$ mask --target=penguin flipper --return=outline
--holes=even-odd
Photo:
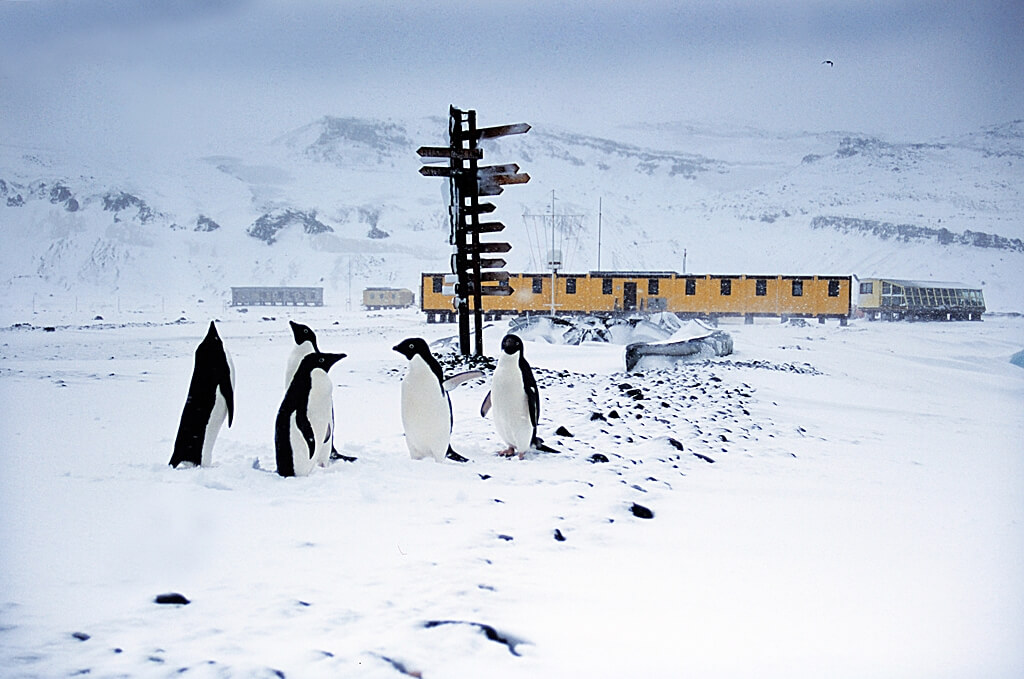
[[[448,459],[457,462],[463,463],[469,461],[467,458],[454,451],[450,445],[449,446],[445,456],[447,460]]]
[[[227,417],[228,427],[232,426],[234,406],[233,389],[229,373],[226,372],[221,378],[219,387],[225,399],[227,410]]]
[[[315,452],[315,437],[312,426],[307,416],[304,413],[300,412],[296,414],[296,425],[307,444],[309,452],[309,458],[313,459]]]
[[[491,392],[489,391],[486,396],[481,406],[481,417],[485,417],[491,408],[492,403],[491,396]]]
[[[472,370],[459,373],[450,377],[443,382],[442,386],[445,392],[449,392],[464,383],[473,379],[483,377],[483,372],[478,370]]]

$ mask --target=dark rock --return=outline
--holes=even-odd
[[[92,635],[82,632],[74,632],[72,635],[73,638],[80,641],[86,641],[90,639]]]
[[[283,229],[292,225],[300,225],[306,234],[314,234],[334,231],[331,227],[319,221],[316,217],[316,213],[292,209],[282,209],[269,212],[258,218],[247,230],[247,234],[253,237],[264,241],[268,244],[273,244],[277,239],[277,234]]]
[[[557,435],[565,437],[571,437],[575,436],[564,426],[559,426],[555,433]]]
[[[186,597],[179,593],[163,593],[165,594],[160,594],[155,597],[154,602],[158,604],[171,605],[187,605],[191,602]]]
[[[444,625],[466,625],[478,628],[479,630],[483,632],[488,640],[503,644],[507,646],[510,653],[515,656],[520,656],[516,648],[519,644],[523,642],[508,635],[499,633],[496,629],[489,625],[482,623],[454,620],[433,620],[423,623],[424,628],[429,629],[435,628]]]
[[[599,463],[597,462],[605,463],[609,462],[609,458],[601,453],[595,453],[588,458],[588,460],[593,463]]]
[[[566,539],[559,529],[556,528],[553,535],[555,540],[561,542],[565,541]]]
[[[221,227],[217,222],[204,215],[200,214],[196,220],[196,225],[193,231],[202,232],[211,232],[220,229]]]
[[[652,519],[654,515],[653,511],[648,508],[633,502],[631,509],[632,514],[638,518],[645,519]]]

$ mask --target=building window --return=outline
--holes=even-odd
[[[803,280],[792,280],[792,297],[798,297],[803,295]]]
[[[727,296],[731,295],[731,279],[722,279],[720,282],[720,294],[723,296]]]
[[[767,279],[756,279],[755,284],[755,296],[767,296]]]
[[[543,289],[543,276],[534,276],[532,280],[532,291],[534,294],[538,294],[542,293]]]
[[[432,278],[432,293],[441,293],[443,290],[444,275],[434,275]]]
[[[696,279],[686,279],[685,286],[685,294],[688,296],[694,296],[696,293]]]
[[[864,282],[860,284],[860,288],[859,290],[860,294],[873,294],[873,282]]]
[[[602,278],[602,294],[608,295],[612,293],[613,284],[611,278]]]
[[[566,279],[566,294],[576,294],[576,290],[577,278],[571,277]]]
[[[659,279],[648,279],[648,295],[653,296],[657,296],[659,293]]]
[[[828,281],[828,297],[838,297],[840,293],[840,281],[832,279]]]

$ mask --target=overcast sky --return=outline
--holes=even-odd
[[[916,142],[1024,117],[1024,5],[1021,0],[740,1],[725,0],[661,2],[521,0],[411,1],[129,0],[0,0],[0,142],[124,144],[155,138],[210,146],[271,138],[327,114],[402,118],[446,115],[448,104],[477,109],[484,124],[525,121],[613,135],[617,125],[646,121],[726,122],[783,131],[856,131]]]

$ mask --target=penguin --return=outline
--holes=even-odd
[[[523,354],[523,341],[513,333],[504,337],[501,344],[501,350],[492,378],[491,388],[481,407],[481,416],[486,416],[493,406],[495,427],[499,436],[509,446],[499,454],[510,458],[517,454],[521,457],[529,450],[536,447],[540,442],[536,435],[540,409],[539,391],[530,366]]]
[[[235,373],[232,360],[216,330],[215,323],[211,321],[206,335],[195,351],[194,367],[188,393],[182,413],[169,466],[176,468],[180,465],[193,466],[210,466],[212,462],[212,452],[215,441],[226,417],[229,428],[233,422]]]
[[[289,321],[295,343],[288,358],[285,374],[285,390],[289,386],[297,368],[302,359],[308,354],[320,351],[315,333],[310,327],[293,321]],[[351,457],[340,454],[333,446],[330,452],[330,460],[356,461],[356,457]],[[334,420],[332,412],[332,430]]]
[[[275,442],[277,471],[280,476],[307,476],[315,465],[326,466],[333,444],[333,385],[327,372],[336,363],[347,356],[346,354],[313,352],[304,357],[300,362],[279,409],[275,424]]]
[[[295,344],[288,358],[285,375],[285,390],[289,386],[300,362],[307,354],[320,351],[314,331],[308,326],[293,321],[289,321]]]
[[[479,371],[467,371],[445,380],[441,366],[431,353],[425,340],[417,337],[405,339],[392,349],[409,359],[409,369],[402,381],[401,394],[401,416],[407,444],[412,459],[419,460],[431,456],[437,463],[447,459],[463,462],[469,461],[451,448],[450,441],[453,419],[449,391],[464,382],[484,375]]]

